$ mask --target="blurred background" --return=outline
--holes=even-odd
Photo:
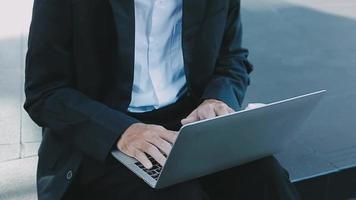
[[[314,112],[306,124],[299,131],[298,137],[290,143],[286,149],[277,156],[283,165],[289,170],[291,177],[301,192],[304,199],[351,199],[356,196],[356,70],[356,0],[245,0],[243,2],[244,46],[250,49],[250,59],[255,66],[250,87],[244,103],[261,102],[267,103],[322,89],[328,90],[327,95]],[[24,61],[33,0],[0,0],[0,200],[15,199],[36,200],[35,176],[37,159],[36,155],[41,139],[40,129],[34,125],[22,108],[24,97],[23,89],[24,75]]]

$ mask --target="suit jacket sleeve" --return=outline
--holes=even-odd
[[[240,109],[246,89],[249,84],[249,74],[252,70],[252,65],[247,61],[248,50],[241,48],[242,34],[242,27],[240,17],[240,0],[231,0],[226,23],[224,36],[221,48],[220,49],[220,53],[217,60],[214,74],[207,86],[202,96],[203,99],[215,99],[220,100],[228,104],[232,108],[236,110]]]
[[[26,100],[24,107],[31,117],[39,126],[51,129],[53,133],[57,135],[85,154],[97,160],[104,161],[107,157],[115,143],[123,132],[132,124],[138,121],[124,114],[88,97],[73,87],[73,81],[75,78],[75,71],[72,64],[71,41],[71,0],[34,0],[33,16],[29,38],[29,47],[26,60],[25,85]]]

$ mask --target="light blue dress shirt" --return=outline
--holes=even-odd
[[[133,112],[145,112],[160,108],[176,102],[186,91],[186,78],[184,68],[184,64],[182,48],[182,0],[135,0],[135,51],[134,78],[131,101],[129,106],[128,111]]]

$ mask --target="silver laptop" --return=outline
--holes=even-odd
[[[186,181],[256,160],[276,153],[281,150],[283,146],[295,136],[296,131],[308,117],[323,95],[326,90],[316,92],[269,104],[259,108],[241,111],[231,114],[189,124],[182,127],[164,166],[160,166],[157,162],[150,158],[153,163],[153,168],[148,170],[136,160],[118,151],[112,151],[113,156],[153,188],[162,188]]]

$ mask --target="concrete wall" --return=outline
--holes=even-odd
[[[39,129],[29,118],[22,108],[24,97],[23,88],[24,66],[24,60],[25,56],[28,30],[31,16],[32,0],[1,0],[0,3],[0,162],[20,158],[36,155],[41,138],[41,134]]]

